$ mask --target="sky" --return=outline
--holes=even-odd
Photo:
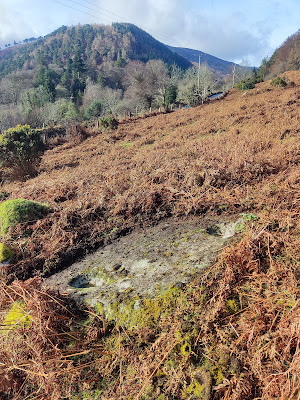
[[[26,38],[43,36],[53,31],[63,25],[73,25],[91,23],[109,24],[113,22],[131,22],[148,32],[159,41],[172,46],[196,49],[226,60],[251,66],[259,66],[263,58],[272,55],[275,49],[281,45],[287,37],[299,30],[300,0],[163,0],[9,0],[0,0],[0,47],[4,47],[8,43],[18,42]]]

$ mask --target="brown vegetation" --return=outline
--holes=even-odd
[[[95,380],[78,377],[74,371],[87,363],[87,358],[76,358],[77,347],[71,365],[55,364],[60,376],[73,377],[72,385],[81,393],[85,388],[90,398],[113,399],[224,399],[231,400],[274,399],[291,400],[300,398],[299,319],[299,291],[297,286],[299,277],[300,148],[299,131],[300,74],[295,71],[286,75],[297,86],[280,89],[271,87],[269,82],[259,84],[255,89],[242,93],[234,88],[225,99],[193,109],[122,123],[117,131],[99,134],[90,131],[90,137],[79,144],[69,143],[49,151],[44,155],[39,176],[21,185],[15,183],[2,187],[13,198],[21,197],[49,203],[54,210],[51,215],[29,226],[20,226],[11,233],[11,243],[18,254],[18,263],[7,268],[7,276],[27,277],[40,270],[45,274],[62,267],[73,258],[113,238],[117,228],[119,235],[140,225],[146,225],[167,217],[188,215],[246,213],[249,221],[240,241],[225,250],[214,266],[172,301],[172,308],[163,313],[157,324],[137,327],[129,331],[117,326],[112,332],[101,324],[94,329],[95,347],[101,346],[101,354],[94,351],[91,359],[99,375]],[[50,392],[56,378],[49,375],[47,392],[38,379],[34,382],[37,398],[63,398],[62,392]],[[9,392],[21,394],[29,378],[35,374],[23,370],[20,380]],[[2,365],[8,383],[12,380],[10,373],[25,362],[21,356],[16,364]],[[55,325],[51,349],[59,352],[59,329]],[[4,287],[0,302],[12,297],[8,294],[14,286]],[[29,367],[33,373],[40,355],[33,355]],[[43,363],[53,359],[52,353],[45,352]],[[259,217],[259,222],[251,223],[251,213]],[[49,311],[49,321],[56,321],[58,317]],[[63,351],[54,358],[63,361]],[[1,343],[0,351],[9,354]]]
[[[132,120],[120,125],[117,131],[93,135],[82,143],[72,142],[49,151],[44,155],[39,176],[22,185],[17,183],[3,186],[3,190],[10,193],[12,198],[24,198],[48,203],[56,211],[48,217],[30,226],[20,226],[18,231],[12,232],[15,247],[19,252],[19,263],[13,267],[16,272],[21,265],[25,272],[34,268],[54,268],[68,254],[95,247],[103,242],[111,230],[117,228],[121,231],[131,229],[137,224],[152,222],[168,216],[199,215],[204,212],[243,212],[248,210],[257,211],[265,207],[266,197],[273,199],[275,193],[281,194],[279,188],[282,174],[297,174],[299,159],[299,129],[298,106],[300,93],[298,86],[282,90],[273,88],[266,82],[251,91],[242,93],[234,89],[226,99],[197,108],[140,120]],[[25,240],[21,233],[25,231],[31,235]],[[262,195],[262,191],[269,187],[269,193]]]
[[[286,40],[274,53],[270,59],[268,69],[268,76],[273,77],[288,70],[298,70],[300,67],[300,36],[299,31],[294,34],[286,39]]]

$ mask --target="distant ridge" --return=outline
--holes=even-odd
[[[202,62],[206,63],[210,68],[221,75],[226,75],[231,74],[234,63],[232,62],[226,61],[201,51],[187,48],[183,48],[177,47],[167,46],[171,51],[175,52],[188,60],[193,63],[198,63],[199,58],[199,54]]]

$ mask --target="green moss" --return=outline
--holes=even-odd
[[[160,396],[155,399],[157,400],[166,400],[166,398],[165,394],[160,394],[162,395],[158,395]]]
[[[49,206],[47,205],[36,202],[23,199],[11,199],[13,200],[8,200],[0,204],[0,234],[6,234],[9,228],[14,226],[19,223],[23,223],[27,222],[31,220],[39,219],[46,215],[50,210]]]
[[[243,213],[241,214],[242,218],[242,221],[236,226],[235,231],[236,233],[240,233],[245,230],[246,226],[247,223],[257,221],[258,219],[258,218],[255,214],[249,213]]]
[[[103,315],[104,311],[104,308],[102,303],[99,302],[98,301],[94,307],[95,310],[97,314],[102,315]]]
[[[184,358],[188,358],[191,353],[191,345],[188,343],[184,343],[181,347],[181,353]]]
[[[90,275],[92,279],[93,278],[94,278],[102,280],[108,285],[112,284],[116,282],[116,280],[111,277],[107,272],[103,266],[102,266],[95,269],[93,269],[93,273]]]
[[[9,260],[13,258],[15,254],[14,253],[14,252],[7,247],[7,246],[2,243],[0,243],[0,262],[4,262]]]
[[[70,400],[95,400],[100,399],[100,391],[99,389],[95,389],[93,390],[84,390],[82,393],[71,396]]]
[[[186,390],[186,394],[192,395],[192,398],[195,398],[202,399],[204,394],[204,384],[200,384],[198,381],[194,380],[193,380]]]
[[[131,329],[136,327],[139,328],[147,326],[152,327],[156,326],[160,318],[168,315],[175,306],[184,301],[184,297],[178,288],[174,287],[164,293],[159,295],[156,299],[146,298],[141,298],[137,296],[133,298],[130,297],[130,293],[124,294],[110,306],[110,308],[106,313],[106,318],[110,321],[114,321],[119,325],[125,326],[126,328]]]
[[[4,321],[4,325],[9,327],[10,329],[14,329],[17,327],[22,326],[28,328],[30,326],[32,318],[29,314],[28,316],[28,311],[24,303],[20,301],[15,301],[17,302],[14,302],[10,310],[6,315]]]
[[[193,374],[192,379],[188,387],[184,390],[182,398],[192,400],[197,399],[204,400],[208,400],[212,397],[210,396],[212,383],[211,374],[206,370],[201,367],[200,369],[196,370]]]
[[[239,306],[235,300],[233,299],[229,299],[231,300],[227,300],[226,304],[227,310],[230,314],[234,314],[238,312],[239,310]]]
[[[276,304],[279,306],[281,306],[285,308],[293,308],[296,303],[294,299],[291,300],[287,298],[288,299],[280,299],[276,301]]]
[[[209,368],[208,366],[209,372],[215,384],[217,385],[223,382],[224,379],[223,370],[227,369],[226,368],[225,366],[222,366],[218,363],[214,364],[209,364]]]
[[[222,371],[219,369],[218,369],[215,374],[214,377],[215,381],[217,385],[223,382],[224,378]]]
[[[145,389],[145,393],[141,396],[141,400],[149,400],[147,399],[151,400],[149,399],[152,398],[151,394],[153,391],[153,386],[149,384]]]

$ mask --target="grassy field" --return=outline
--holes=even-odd
[[[300,398],[299,308],[300,214],[300,72],[287,72],[286,77],[295,83],[284,89],[273,88],[268,81],[257,85],[255,89],[244,92],[233,89],[226,97],[193,109],[121,122],[118,130],[99,133],[90,129],[87,139],[80,143],[71,141],[46,152],[43,157],[38,176],[25,182],[16,182],[2,185],[2,191],[10,194],[10,198],[21,198],[48,203],[53,211],[42,219],[18,226],[10,231],[6,242],[17,254],[16,264],[2,268],[3,282],[0,295],[1,310],[6,310],[3,318],[4,334],[0,346],[0,385],[4,398],[57,399],[228,399],[232,400],[271,399],[291,400]],[[23,280],[39,273],[46,275],[66,266],[78,257],[140,226],[146,227],[164,218],[212,215],[227,216],[244,213],[246,222],[238,241],[224,251],[213,266],[182,292],[174,291],[153,303],[143,305],[143,313],[148,316],[129,331],[122,327],[108,325],[102,316],[89,309],[85,323],[76,314],[70,301],[41,288],[39,278],[6,284],[14,276]],[[16,314],[30,316],[30,320],[14,329],[14,336],[7,332],[5,317],[16,301],[19,305]]]

